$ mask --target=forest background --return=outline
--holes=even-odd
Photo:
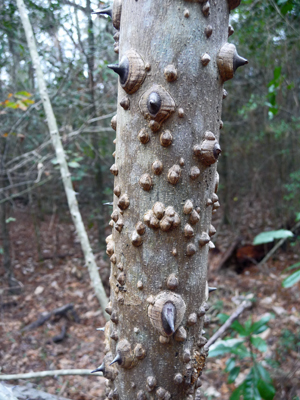
[[[264,337],[269,349],[258,355],[271,371],[278,399],[300,399],[299,351],[300,341],[299,312],[299,283],[288,289],[282,288],[282,281],[288,274],[286,268],[299,262],[299,230],[296,225],[300,215],[300,4],[299,0],[243,0],[240,7],[232,12],[230,22],[235,31],[229,39],[250,62],[248,67],[238,71],[233,81],[226,82],[227,96],[223,103],[223,125],[220,142],[223,151],[218,166],[220,177],[219,197],[221,206],[213,220],[218,232],[214,237],[216,248],[210,256],[210,282],[220,288],[212,301],[212,323],[208,331],[212,334],[223,321],[218,313],[231,313],[234,307],[234,299],[242,295],[256,299],[254,307],[241,318],[255,320],[267,312],[274,316]],[[103,338],[95,329],[105,321],[91,287],[78,240],[70,216],[63,187],[23,29],[14,0],[2,0],[0,6],[0,162],[1,285],[0,289],[1,373],[9,373],[68,368],[94,368],[102,360]],[[118,57],[114,52],[114,30],[109,17],[93,17],[91,11],[107,4],[94,0],[25,0],[34,30],[44,74],[70,168],[79,204],[102,278],[109,295],[109,262],[104,250],[106,235],[110,233],[109,221],[112,209],[108,204],[112,199],[113,176],[109,171],[113,158],[115,132],[109,123],[116,111],[117,77],[106,65],[116,62]],[[59,393],[74,400],[98,398],[104,392],[103,379],[82,377],[58,378],[32,382],[50,393]],[[208,364],[205,381],[208,398],[228,399],[235,385],[226,381],[227,373],[218,374],[226,368],[226,355]],[[294,236],[282,246],[266,264],[259,263],[270,249],[270,245],[252,246],[254,237],[261,232],[280,229],[293,230]],[[73,302],[78,319],[53,320],[34,330],[23,330],[27,325],[37,319],[41,312],[49,311]],[[64,328],[63,340],[55,344],[52,338]],[[239,378],[241,382],[249,366],[244,359]]]

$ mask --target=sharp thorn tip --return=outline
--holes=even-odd
[[[111,365],[117,362],[119,365],[120,365],[122,361],[121,357],[119,353],[117,353],[117,354],[113,360],[109,365]]]

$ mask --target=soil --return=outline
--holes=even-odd
[[[11,252],[14,275],[21,288],[12,295],[6,282],[4,268],[0,267],[1,284],[0,289],[0,374],[12,374],[61,369],[82,369],[93,370],[102,363],[104,344],[104,334],[95,329],[104,326],[105,322],[96,297],[91,286],[88,273],[85,267],[79,243],[72,224],[66,217],[54,215],[45,217],[37,223],[27,209],[14,211],[15,222],[9,222],[11,245]],[[227,261],[225,268],[219,270],[218,266],[223,254],[229,247],[235,236],[226,226],[222,226],[222,233],[215,239],[216,249],[211,252],[209,267],[209,286],[214,286],[219,289],[210,295],[211,306],[210,310],[211,324],[206,330],[206,337],[210,337],[221,325],[218,314],[223,313],[230,315],[244,296],[253,297],[253,307],[243,313],[239,320],[242,324],[250,317],[254,322],[267,313],[272,313],[274,317],[269,324],[269,329],[262,334],[268,345],[268,349],[265,353],[257,352],[257,360],[262,361],[271,374],[277,391],[275,399],[293,400],[300,399],[300,358],[299,285],[295,285],[289,289],[282,289],[281,280],[291,272],[282,272],[289,266],[299,261],[299,245],[287,246],[276,253],[274,257],[263,266],[256,266],[254,260],[238,266],[234,253]],[[30,381],[37,389],[73,400],[103,399],[105,392],[105,378],[90,375],[32,379]],[[236,385],[227,383],[228,374],[224,372],[229,355],[208,360],[203,379],[203,390],[208,394],[203,398],[212,399],[228,400]],[[68,312],[65,316],[51,318],[42,325],[32,330],[23,329],[38,319],[42,313],[48,312],[71,303],[76,314]],[[104,252],[96,252],[97,263],[108,292],[109,262]],[[96,229],[92,228],[88,232],[93,248],[98,249]],[[246,375],[251,363],[249,359],[242,360],[240,379]],[[66,334],[62,341],[55,343],[52,338],[61,333],[63,326],[66,326]],[[10,384],[25,385],[26,381],[19,380],[6,382]],[[227,334],[236,337],[230,329]]]

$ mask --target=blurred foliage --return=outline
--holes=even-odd
[[[276,351],[278,359],[281,362],[286,360],[288,356],[291,351],[299,351],[300,347],[300,329],[299,329],[294,332],[290,331],[290,330],[286,328],[282,330],[281,336],[277,346]]]
[[[68,159],[79,203],[87,206],[86,210],[100,226],[99,231],[102,242],[107,219],[102,215],[105,211],[101,204],[111,199],[112,178],[109,170],[111,163],[111,154],[114,150],[113,141],[115,133],[110,126],[110,121],[116,110],[117,77],[106,66],[116,60],[117,56],[113,50],[113,26],[106,18],[92,17],[91,11],[99,6],[96,0],[85,0],[69,5],[63,0],[25,0],[33,27],[48,89]],[[59,170],[56,165],[54,154],[32,64],[15,0],[3,0],[0,5],[0,111],[1,125],[0,129],[1,159],[6,175],[1,187],[5,186],[5,197],[10,198],[13,193],[28,191],[24,196],[29,196],[30,188],[34,188],[34,183],[44,175],[53,179],[47,182],[45,189],[36,194],[43,205],[43,212],[53,210],[53,201],[62,210],[67,208]]]
[[[248,227],[250,240],[267,225],[269,229],[290,229],[290,224],[299,208],[300,174],[300,108],[300,75],[299,70],[300,48],[300,0],[268,0],[264,1],[242,0],[241,5],[231,13],[230,22],[236,32],[228,39],[235,44],[240,54],[249,60],[249,66],[238,70],[234,79],[225,83],[228,95],[223,104],[224,127],[221,133],[220,143],[223,151],[218,167],[221,177],[219,195],[225,220],[231,224],[233,230],[240,230],[241,218],[245,209],[259,208],[268,210],[261,219],[255,221],[253,231]],[[112,159],[114,131],[110,128],[110,120],[116,108],[117,77],[106,66],[119,58],[113,51],[113,29],[110,19],[105,17],[91,17],[90,11],[99,7],[99,0],[82,0],[75,2],[63,0],[25,0],[35,33],[44,72],[64,146],[67,152],[79,203],[86,206],[90,217],[105,227],[108,221],[108,210],[102,209],[101,204],[111,200],[113,179],[109,172]],[[5,191],[6,197],[33,186],[40,174],[56,178],[48,181],[44,190],[39,192],[39,201],[43,200],[43,210],[52,210],[52,201],[65,208],[66,204],[58,170],[53,162],[54,156],[30,58],[16,6],[15,0],[3,0],[0,5],[0,105],[1,129],[0,136],[2,160],[10,184]]]
[[[269,314],[262,317],[259,321],[253,322],[249,319],[243,324],[236,320],[232,323],[230,327],[234,332],[238,334],[238,338],[228,338],[218,341],[210,347],[209,353],[209,357],[213,357],[222,356],[226,354],[230,355],[226,362],[226,366],[225,370],[228,374],[228,383],[234,383],[241,372],[241,375],[245,369],[251,369],[248,373],[232,393],[229,400],[240,400],[241,396],[245,400],[273,400],[276,391],[271,378],[270,374],[258,358],[262,358],[261,353],[265,353],[268,347],[266,341],[259,336],[268,329],[268,323],[273,316]],[[230,317],[225,314],[219,314],[219,319],[223,324]]]
[[[300,48],[299,40],[300,32],[300,2],[296,0],[268,0],[264,1],[242,0],[241,4],[231,16],[231,24],[235,30],[234,35],[228,39],[237,46],[239,54],[249,60],[249,65],[237,72],[233,80],[225,83],[228,95],[223,104],[224,127],[221,133],[220,141],[223,152],[219,162],[221,189],[220,194],[226,214],[226,221],[230,222],[238,231],[241,218],[247,208],[258,204],[267,211],[262,221],[256,222],[253,233],[263,229],[272,219],[273,229],[288,228],[295,214],[299,209],[299,181],[298,176],[300,172],[299,156],[300,124],[300,77],[299,70]],[[237,197],[244,200],[235,203],[233,208],[233,200]]]

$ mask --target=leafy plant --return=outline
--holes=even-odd
[[[259,234],[255,237],[253,241],[253,245],[257,245],[262,244],[273,242],[276,239],[281,239],[285,238],[292,237],[294,236],[292,232],[288,230],[282,229],[279,230],[263,232]]]
[[[300,346],[300,330],[299,328],[294,332],[286,328],[281,331],[281,336],[276,347],[277,359],[279,359],[281,362],[284,361],[290,356],[290,352],[293,351],[298,350]]]
[[[0,103],[0,106],[7,108],[17,109],[18,108],[22,110],[22,111],[26,111],[29,106],[35,103],[34,102],[30,97],[32,97],[32,94],[28,92],[24,91],[21,91],[14,94],[10,93],[8,94],[8,98],[4,101]]]
[[[282,68],[280,67],[276,67],[273,72],[273,80],[270,81],[268,87],[268,101],[266,104],[268,107],[268,111],[269,119],[272,119],[278,112],[278,105],[276,99],[278,90],[280,87],[283,80],[281,73]]]
[[[267,351],[267,342],[258,335],[268,329],[268,323],[273,315],[269,314],[254,322],[250,319],[246,321],[244,325],[237,321],[234,321],[231,327],[239,336],[236,338],[230,338],[218,341],[210,347],[209,357],[221,356],[228,353],[232,356],[226,361],[226,366],[225,370],[228,374],[228,383],[234,383],[241,372],[241,367],[246,362],[252,364],[248,374],[241,384],[235,389],[231,395],[230,400],[240,400],[241,396],[245,400],[272,400],[275,395],[275,389],[269,373],[257,359],[257,354]],[[229,317],[225,314],[219,314],[219,318],[223,324]]]
[[[286,278],[283,280],[282,285],[284,288],[288,288],[292,286],[297,283],[300,279],[300,269],[298,269],[298,270],[294,272]],[[296,268],[300,266],[300,262],[294,264],[287,268],[287,270],[290,270]]]

